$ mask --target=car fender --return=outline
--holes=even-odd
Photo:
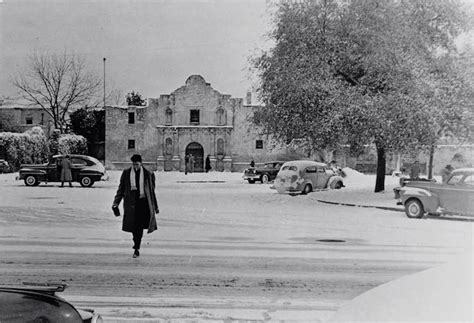
[[[22,169],[19,173],[19,177],[20,179],[24,179],[26,176],[33,175],[37,176],[40,179],[44,179],[46,175],[46,171],[38,169]]]
[[[342,177],[338,175],[334,175],[336,176],[331,176],[329,179],[326,187],[329,188],[333,182],[339,181],[343,184],[344,183]]]
[[[438,194],[434,193],[422,188],[412,187],[408,187],[406,186],[400,189],[400,197],[404,206],[407,201],[412,198],[417,198],[422,203],[424,208],[426,212],[431,213],[436,212],[439,206],[439,198]]]

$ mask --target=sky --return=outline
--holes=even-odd
[[[90,70],[103,80],[104,68],[103,58],[106,57],[105,78],[107,91],[113,88],[121,90],[125,94],[133,90],[138,92],[146,98],[155,98],[162,94],[168,94],[182,86],[190,75],[199,74],[219,92],[242,98],[252,87],[254,80],[249,73],[249,57],[272,45],[266,36],[271,27],[271,20],[266,0],[98,0],[0,0],[0,96],[15,96],[15,89],[12,85],[12,76],[24,70],[28,56],[35,52],[54,54],[70,53],[84,58]]]

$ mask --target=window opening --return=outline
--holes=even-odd
[[[190,123],[195,124],[199,124],[200,120],[200,110],[196,109],[191,109],[190,112]]]
[[[172,124],[172,117],[173,113],[171,109],[167,108],[169,109],[166,109],[166,123],[168,124]]]
[[[128,115],[128,123],[130,124],[134,124],[135,122],[135,113],[133,112],[129,112]]]

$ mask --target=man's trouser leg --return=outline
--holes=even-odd
[[[132,233],[133,235],[134,249],[139,250],[140,248],[141,242],[143,235],[143,228],[138,228],[140,229],[135,229]]]

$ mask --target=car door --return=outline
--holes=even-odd
[[[71,172],[73,181],[79,181],[81,174],[81,170],[87,166],[87,162],[85,159],[76,156],[71,158]]]
[[[60,166],[60,160],[59,158],[55,158],[50,160],[46,167],[47,177],[48,177],[47,180],[51,182],[55,182],[59,181],[60,175],[59,164]]]
[[[451,213],[474,214],[474,174],[459,173],[450,177],[447,183],[443,184],[439,191],[440,205],[445,211]]]
[[[317,188],[317,170],[316,166],[307,166],[304,170],[303,175],[305,182],[309,182],[311,185],[313,189]]]
[[[328,176],[326,172],[324,167],[320,166],[317,166],[317,188],[319,189],[325,189],[328,181]]]

